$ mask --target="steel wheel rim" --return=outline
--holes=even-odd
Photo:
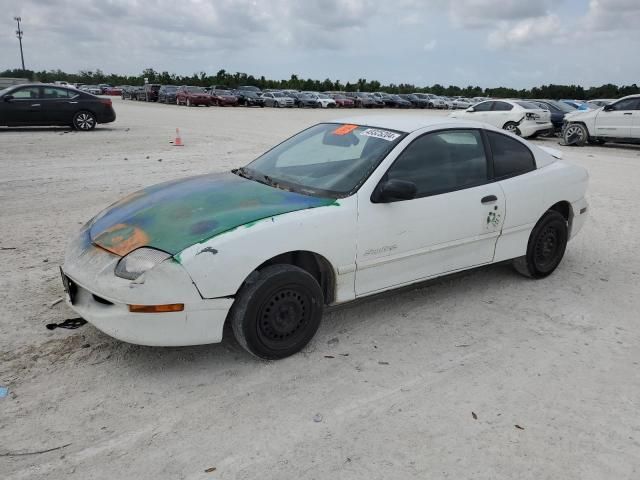
[[[88,130],[94,127],[95,121],[93,117],[89,114],[85,113],[77,114],[76,121],[76,125],[78,129],[84,130]]]
[[[270,348],[277,349],[289,348],[293,344],[300,340],[305,334],[307,328],[310,324],[312,319],[312,308],[310,296],[298,288],[287,286],[278,290],[263,302],[258,312],[258,335],[262,342]]]
[[[509,124],[505,126],[505,130],[512,133],[516,133],[517,129],[517,126],[513,124]]]
[[[534,247],[534,261],[538,270],[543,271],[547,271],[554,266],[557,261],[561,248],[561,237],[558,229],[550,225],[544,228],[537,237]]]

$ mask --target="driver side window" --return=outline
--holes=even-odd
[[[483,142],[479,130],[448,130],[441,132],[426,134],[416,140],[405,149],[387,172],[388,179],[397,179],[411,182],[416,185],[417,193],[416,197],[430,196],[479,185],[487,182],[487,164]]]
[[[617,111],[640,110],[640,99],[636,98],[633,98],[624,100],[618,102],[613,105],[613,110]]]
[[[40,98],[40,87],[25,87],[27,88],[22,88],[15,91],[12,93],[14,99],[24,100],[27,99],[36,99]]]

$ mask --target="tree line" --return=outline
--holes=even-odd
[[[59,70],[37,71],[14,69],[0,72],[0,77],[17,77],[47,83],[57,81],[65,81],[71,83],[96,84],[105,83],[113,85],[143,85],[145,77],[149,83],[204,86],[223,85],[234,87],[241,85],[251,85],[264,89],[289,89],[315,91],[349,91],[401,93],[423,92],[447,96],[510,98],[588,99],[601,98],[617,98],[627,95],[640,93],[640,88],[636,84],[619,86],[614,84],[606,84],[596,87],[585,88],[578,85],[544,85],[527,89],[515,89],[507,87],[483,88],[476,86],[461,87],[452,85],[446,86],[438,84],[422,87],[404,83],[383,85],[378,81],[361,78],[354,82],[343,83],[338,80],[301,79],[294,73],[288,79],[278,80],[268,79],[263,76],[258,77],[239,72],[231,73],[221,68],[214,76],[203,72],[195,73],[189,76],[177,75],[166,71],[160,72],[148,67],[139,75],[106,74],[100,70],[92,71],[84,70],[77,73],[69,73]]]

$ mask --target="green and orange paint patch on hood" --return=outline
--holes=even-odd
[[[310,196],[283,190],[241,177],[229,172],[220,174],[207,174],[152,186],[128,196],[117,202],[98,215],[90,227],[90,235],[93,243],[110,252],[123,256],[140,247],[152,247],[175,255],[186,248],[243,225],[252,224],[265,218],[301,210],[338,204],[335,199]]]

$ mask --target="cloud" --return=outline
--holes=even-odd
[[[498,29],[490,33],[488,37],[488,45],[494,48],[512,48],[527,45],[539,44],[543,42],[547,42],[553,37],[561,31],[561,23],[560,18],[556,15],[552,14],[542,17],[529,18],[516,22],[503,22]]]
[[[537,17],[545,15],[551,3],[549,0],[536,0],[532,1],[516,0],[458,0],[450,3],[449,8],[450,15],[454,24],[464,28],[485,28],[494,26],[498,21],[515,21]]]
[[[423,45],[423,50],[426,51],[433,51],[435,48],[437,44],[437,41],[435,40],[431,40]]]
[[[625,29],[640,29],[640,1],[636,0],[591,0],[589,4],[589,9],[582,23],[588,30],[599,32],[617,31]]]

